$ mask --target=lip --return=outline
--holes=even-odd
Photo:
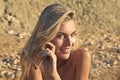
[[[71,48],[62,48],[61,50],[66,54],[70,52],[71,50]]]
[[[69,50],[73,48],[70,47],[66,47],[62,48],[62,50]]]

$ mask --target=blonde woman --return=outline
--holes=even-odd
[[[43,10],[37,24],[31,36],[23,49],[22,53],[21,54],[21,63],[22,71],[21,80],[88,80],[89,72],[90,67],[91,59],[89,52],[87,50],[79,49],[78,34],[76,23],[74,17],[74,12],[69,9],[68,7],[61,4],[53,4],[48,6]]]

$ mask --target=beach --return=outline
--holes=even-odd
[[[0,80],[19,80],[19,78],[21,74],[20,57],[20,53],[26,42],[29,38],[36,24],[41,12],[44,8],[46,6],[53,3],[60,3],[64,4],[68,6],[75,11],[76,15],[77,23],[79,27],[80,39],[79,38],[81,48],[87,48],[90,52],[92,60],[91,65],[90,71],[89,80],[120,80],[120,15],[119,17],[120,11],[120,0],[83,0],[85,1],[79,0],[58,0],[60,1],[54,0],[43,0],[45,1],[39,0],[0,0]]]

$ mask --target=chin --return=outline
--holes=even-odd
[[[69,59],[70,55],[71,54],[67,55],[62,55],[57,58],[59,58],[63,60],[65,60]]]
[[[65,57],[61,59],[66,60],[70,58],[68,57]]]

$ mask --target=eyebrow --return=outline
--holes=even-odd
[[[74,31],[73,31],[71,35],[77,32],[77,30],[76,30]]]
[[[62,34],[66,35],[67,34],[63,32],[59,32],[56,34]],[[71,35],[77,32],[77,30],[74,31],[70,34]]]

